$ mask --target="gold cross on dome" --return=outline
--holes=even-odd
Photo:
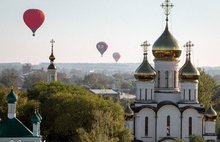
[[[190,54],[191,52],[191,50],[194,45],[191,41],[188,41],[184,46],[186,49],[187,54]]]
[[[56,42],[52,39],[50,42],[52,47],[54,46],[52,45]]]
[[[147,51],[147,49],[150,45],[148,41],[144,41],[143,44],[140,45],[143,47],[144,51],[145,54]]]
[[[168,20],[168,16],[170,13],[171,8],[174,6],[170,1],[171,0],[165,0],[165,2],[161,4],[161,7],[165,10],[166,20],[167,22]]]

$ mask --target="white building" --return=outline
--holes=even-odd
[[[133,105],[127,107],[125,111],[126,126],[131,129],[134,135],[135,139],[134,141],[147,142],[171,142],[178,138],[182,139],[186,142],[189,142],[189,138],[192,134],[201,136],[206,140],[215,142],[216,140],[215,123],[217,115],[213,108],[211,106],[206,112],[202,105],[198,102],[198,79],[200,75],[198,70],[192,65],[190,57],[190,52],[193,45],[190,41],[186,43],[185,47],[187,48],[187,55],[185,64],[179,69],[179,58],[181,54],[181,51],[176,40],[169,30],[168,23],[168,16],[173,5],[169,0],[166,0],[161,6],[165,9],[166,21],[165,29],[161,36],[156,41],[153,45],[152,50],[154,57],[154,68],[148,63],[147,56],[147,47],[151,45],[145,42],[141,45],[144,47],[144,59],[141,65],[137,69],[134,75],[136,79],[136,100]]]
[[[40,125],[42,118],[38,111],[35,111],[34,115],[32,117],[33,131],[30,131],[20,120],[16,118],[16,107],[17,97],[13,90],[13,88],[10,93],[9,93],[7,97],[8,107],[8,116],[7,118],[0,121],[0,142],[40,142],[42,141],[42,137],[40,134]]]

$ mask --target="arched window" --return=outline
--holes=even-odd
[[[167,116],[167,136],[170,136],[170,116]]]
[[[177,88],[176,81],[177,71],[174,71],[174,88]]]
[[[140,100],[142,100],[142,89],[140,89]]]
[[[189,136],[192,135],[192,117],[189,117]]]
[[[182,91],[184,91],[183,96],[184,101],[185,99],[185,89]]]
[[[145,117],[145,136],[148,136],[148,117]]]
[[[192,98],[191,95],[191,90],[189,88],[189,98],[190,102]]]
[[[158,89],[160,86],[160,71],[158,71]]]
[[[165,84],[166,82],[165,87],[168,88],[169,84],[169,78],[168,80],[169,76],[169,72],[167,70],[165,73],[165,80],[166,80]]]
[[[148,100],[148,95],[147,97],[148,93],[147,91],[149,90],[147,89],[145,89],[145,100]]]

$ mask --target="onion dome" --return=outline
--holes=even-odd
[[[180,57],[181,53],[181,49],[180,51],[179,48],[178,44],[176,40],[173,36],[169,31],[168,29],[168,25],[166,25],[166,27],[162,35],[157,39],[152,48],[152,50],[153,54],[156,59],[165,60],[172,60]]]
[[[191,42],[190,40],[189,43],[188,41],[184,47],[188,48],[187,49],[186,57],[186,61],[184,65],[183,65],[179,71],[179,76],[181,80],[198,80],[198,79],[200,75],[199,71],[197,71],[199,70],[195,68],[191,62],[191,58],[190,57],[191,55],[190,51],[192,46],[194,46]]]
[[[206,110],[205,114],[206,120],[215,120],[217,116],[217,112],[213,109],[212,105]]]
[[[140,46],[143,46],[144,48],[144,58],[142,63],[136,70],[134,75],[137,80],[142,81],[149,81],[154,80],[156,76],[156,72],[153,68],[149,63],[147,59],[147,47],[151,45],[146,41]]]
[[[7,102],[10,103],[15,103],[17,101],[17,97],[12,88],[11,91],[8,95],[7,98]]]
[[[129,104],[127,102],[127,107],[126,107],[124,112],[126,117],[130,117],[134,115],[134,113],[132,109],[131,109]]]
[[[53,51],[49,57],[50,61],[54,62],[53,61],[55,60],[55,56],[53,55]]]
[[[166,26],[164,32],[162,34],[156,41],[153,45],[152,51],[155,58],[155,59],[162,60],[174,60],[180,57],[181,53],[181,49],[180,51],[177,40],[174,37],[170,32],[168,26],[168,15],[170,14],[170,10],[174,5],[168,0],[167,0],[161,5],[163,9],[164,7],[166,18]]]
[[[41,120],[37,114],[36,112],[35,112],[31,119],[32,123],[35,124],[42,122],[41,121]]]

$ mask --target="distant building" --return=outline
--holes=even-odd
[[[35,112],[31,120],[32,120],[33,127],[33,131],[30,131],[20,120],[16,118],[16,107],[17,97],[13,90],[11,90],[7,97],[8,107],[8,116],[7,118],[0,121],[0,142],[41,142],[42,140],[42,138],[40,134],[40,125],[42,118],[38,112],[36,110]]]
[[[53,45],[55,42],[53,39],[49,42],[51,42],[51,55],[49,57],[50,61],[50,65],[48,66],[47,73],[47,81],[50,82],[57,81],[57,71],[56,67],[54,63],[55,57],[53,53]]]
[[[32,71],[32,67],[31,64],[27,63],[26,64],[22,66],[22,73],[24,74],[28,73]]]
[[[200,75],[199,71],[195,68],[191,62],[191,48],[193,45],[189,40],[185,46],[187,50],[185,63],[179,70],[179,58],[181,54],[181,51],[176,40],[169,30],[168,25],[168,16],[173,5],[169,0],[166,0],[161,6],[165,9],[166,21],[166,26],[164,31],[160,37],[156,41],[153,45],[152,50],[154,57],[154,69],[149,63],[147,57],[147,47],[151,45],[146,42],[142,45],[144,48],[144,58],[142,64],[137,69],[134,75],[136,79],[136,101],[130,106],[128,105],[125,111],[125,120],[126,118],[125,126],[131,129],[135,137],[134,141],[145,142],[174,142],[176,138],[182,139],[186,142],[189,142],[189,137],[194,134],[201,136],[207,141],[212,142],[216,142],[216,132],[215,130],[217,114],[211,105],[207,111],[198,101],[198,79]]]
[[[101,95],[105,97],[110,97],[114,99],[119,99],[119,93],[111,89],[90,89],[88,90],[94,94]]]

